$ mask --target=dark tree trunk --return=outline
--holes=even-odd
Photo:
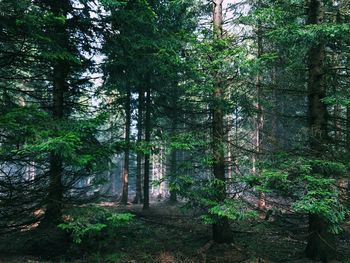
[[[142,86],[141,86],[139,91],[138,98],[138,107],[137,132],[137,142],[140,143],[142,142],[143,130],[143,115],[145,99],[144,96],[144,90]],[[136,193],[135,198],[133,202],[134,203],[139,204],[137,203],[142,203],[143,200],[142,195],[142,165],[143,155],[139,150],[137,153],[137,161],[136,182]]]
[[[129,167],[130,155],[129,157],[130,149],[129,151],[130,143],[130,137],[131,115],[131,94],[130,89],[131,88],[127,87],[127,91],[125,105],[125,115],[126,119],[125,124],[125,139],[126,147],[124,153],[124,163],[122,179],[123,187],[121,202],[122,204],[126,205],[128,202],[129,172]]]
[[[60,157],[53,153],[50,156],[50,179],[48,192],[46,208],[44,220],[43,219],[43,224],[49,224],[56,225],[60,223],[62,218],[62,210],[63,188],[62,184],[63,166],[62,161]]]
[[[224,128],[224,108],[223,101],[224,97],[223,88],[223,84],[217,71],[214,76],[215,85],[213,95],[212,118],[212,134],[213,166],[213,172],[215,179],[216,179],[222,182],[216,185],[215,200],[220,203],[225,201],[226,195],[225,161],[224,143],[226,138]],[[228,242],[232,240],[232,234],[230,230],[228,219],[220,216],[216,218],[216,222],[212,226],[214,241],[220,243]],[[223,37],[222,23],[223,25],[222,6],[223,0],[213,0],[213,24],[214,38],[217,40]]]
[[[177,160],[177,151],[176,149],[172,149],[171,152],[170,169],[170,183],[173,184],[176,178]],[[172,203],[176,203],[177,201],[177,194],[176,190],[172,189],[170,189],[170,197],[169,201]]]
[[[324,77],[324,46],[320,43],[312,46],[308,54],[309,62],[308,98],[309,106],[310,154],[319,158],[325,153],[327,138],[327,109],[323,101],[326,95],[326,87]],[[327,231],[327,224],[323,218],[316,214],[309,214],[309,233],[307,245],[305,252],[307,257],[314,260],[321,260],[325,263],[335,255],[335,236]],[[323,0],[311,0],[310,3],[308,17],[308,24],[321,24],[324,16],[323,4]]]
[[[46,204],[46,208],[44,220],[42,221],[42,225],[57,225],[62,219],[62,213],[63,191],[62,179],[64,171],[63,166],[63,161],[60,155],[56,152],[51,152],[49,162],[50,167],[49,170],[49,186]],[[59,122],[64,119],[65,107],[65,103],[64,99],[67,88],[67,78],[69,70],[69,63],[63,60],[52,61],[53,67],[53,77],[52,108],[52,113],[53,119]],[[69,50],[69,38],[66,26],[66,24],[55,24],[50,32],[52,38],[63,49]],[[62,16],[66,17],[68,10],[67,10],[70,5],[69,1],[52,1],[49,6],[55,16]]]
[[[349,192],[350,180],[349,175],[350,177],[349,173],[345,178],[342,179],[341,186],[340,185],[341,197],[346,207],[350,207],[350,199]],[[346,133],[345,131],[346,144],[345,148],[347,152],[348,157],[350,157],[350,112],[350,106],[346,107]]]
[[[311,47],[308,55],[309,57],[309,70],[308,91],[309,113],[310,141],[310,146],[312,153],[319,156],[322,151],[327,138],[327,109],[322,100],[326,97],[326,89],[324,77],[324,46],[320,43]],[[309,11],[308,24],[321,24],[323,19],[323,4],[321,0],[312,0],[309,7]]]
[[[310,214],[309,217],[309,232],[308,241],[306,249],[306,256],[311,259],[316,260],[320,260],[323,262],[327,262],[335,256],[336,248],[335,235],[327,231],[327,225],[323,219],[319,216]]]
[[[350,109],[349,105],[346,109],[346,142],[347,142],[346,144],[346,148],[349,155],[350,155],[350,142],[349,144],[350,140]]]
[[[50,166],[49,171],[49,186],[46,204],[46,208],[45,215],[42,225],[48,224],[57,225],[61,221],[62,217],[62,211],[63,187],[62,183],[63,171],[63,162],[61,158],[58,153],[52,152],[50,154],[50,158],[49,162]],[[65,83],[67,75],[66,69],[64,63],[57,63],[54,67],[54,73],[53,96],[53,104],[52,115],[55,120],[60,121],[64,118],[64,94],[66,87],[66,83]]]
[[[169,200],[172,204],[177,202],[177,194],[176,190],[171,187],[171,184],[175,183],[177,171],[177,149],[171,149],[170,158],[170,196]],[[179,100],[178,90],[175,89],[173,94],[172,95],[172,104],[171,111],[172,109],[171,120],[172,124],[171,125],[171,138],[175,137],[177,131],[178,123],[178,98]]]
[[[149,148],[150,143],[151,129],[151,96],[150,92],[151,92],[150,88],[150,84],[148,81],[147,86],[146,96],[145,123],[145,141]],[[149,183],[150,177],[149,179],[150,173],[150,148],[145,155],[144,170],[144,194],[143,205],[143,209],[148,209],[149,207]]]

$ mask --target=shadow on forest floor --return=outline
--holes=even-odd
[[[217,263],[242,262],[246,263],[269,262],[283,262],[304,263],[311,262],[301,256],[306,243],[305,239],[307,234],[305,221],[300,217],[290,215],[279,216],[267,221],[258,219],[231,224],[234,235],[234,244],[214,244],[211,240],[211,228],[200,221],[193,212],[182,210],[179,205],[171,206],[161,202],[152,204],[149,210],[143,211],[140,205],[132,205],[124,207],[114,205],[110,203],[102,203],[101,205],[108,206],[114,210],[133,213],[136,218],[128,227],[118,233],[113,241],[102,249],[90,247],[86,249],[75,250],[71,249],[64,255],[54,256],[46,255],[51,260],[45,260],[31,256],[26,256],[25,243],[36,238],[29,231],[6,238],[0,238],[0,261],[6,263],[25,262],[29,263],[60,262],[71,262],[78,263],[83,262],[114,263],[121,262],[140,263],[144,262],[173,263]],[[347,227],[343,234],[338,238],[339,250],[339,261],[334,262],[350,262],[350,231]],[[40,254],[41,247],[36,247]],[[96,242],[104,242],[103,239]],[[6,252],[7,256],[1,256]]]

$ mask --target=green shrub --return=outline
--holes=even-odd
[[[127,213],[117,213],[111,209],[95,206],[74,208],[67,212],[66,217],[66,221],[58,226],[58,228],[69,233],[73,242],[73,246],[79,249],[89,249],[93,248],[98,250],[108,245],[116,235],[117,231],[126,226],[132,221],[134,215]]]

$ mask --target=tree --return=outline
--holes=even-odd
[[[308,90],[309,122],[310,144],[310,150],[312,155],[321,158],[324,153],[328,140],[327,123],[328,112],[324,100],[326,96],[326,89],[324,65],[324,44],[320,42],[312,45],[308,54],[308,66],[309,70],[308,77]],[[311,213],[309,216],[309,232],[308,243],[306,249],[306,255],[310,258],[315,260],[320,259],[324,262],[326,262],[332,257],[334,257],[336,251],[335,244],[335,238],[333,234],[328,231],[326,222],[320,215]],[[324,18],[324,3],[320,0],[311,0],[309,6],[308,15],[308,19],[307,23],[310,25],[322,25]]]
[[[47,205],[45,213],[45,220],[41,223],[48,223],[56,225],[62,220],[63,187],[62,183],[63,173],[63,161],[59,154],[53,152],[50,153],[50,166],[49,170],[50,178],[47,200]],[[58,59],[52,62],[53,70],[52,112],[52,116],[58,123],[66,117],[65,114],[67,110],[65,108],[65,94],[67,90],[67,79],[69,72],[70,63],[64,59]],[[70,49],[69,44],[69,37],[67,32],[66,23],[60,24],[56,23],[49,30],[52,40],[56,42],[60,49],[66,52]],[[67,17],[69,10],[70,12],[71,5],[68,0],[62,3],[55,2],[47,4],[49,9],[52,13],[54,17]]]
[[[125,143],[126,145],[124,153],[124,159],[123,174],[122,179],[123,177],[123,189],[122,194],[121,203],[126,205],[128,201],[129,173],[129,162],[130,158],[129,153],[131,122],[131,94],[130,87],[127,87],[125,103]]]
[[[226,138],[224,130],[224,102],[223,104],[224,96],[224,82],[218,72],[215,72],[213,77],[214,79],[213,98],[212,115],[212,126],[213,172],[215,179],[218,181],[216,189],[216,201],[223,202],[226,197],[225,157],[224,146],[224,142]],[[232,240],[232,235],[230,231],[229,223],[227,217],[218,218],[213,225],[213,240],[219,243],[226,242]],[[213,27],[214,41],[220,41],[223,37],[223,30],[222,26],[223,22],[222,7],[223,0],[215,0],[213,3]]]
[[[16,65],[11,63],[3,69],[9,72],[13,69],[15,73],[12,83],[4,88],[5,93],[10,94],[11,107],[1,112],[1,131],[5,134],[11,134],[11,138],[4,137],[2,143],[1,163],[9,172],[1,181],[11,179],[12,183],[1,190],[7,201],[0,204],[9,208],[9,228],[21,227],[24,223],[41,221],[42,228],[55,226],[61,219],[63,203],[78,201],[86,191],[76,186],[77,182],[94,174],[102,165],[106,149],[96,140],[97,127],[101,124],[102,116],[88,116],[91,107],[84,102],[91,91],[90,78],[83,75],[92,70],[94,64],[86,57],[91,50],[92,22],[90,18],[88,5],[82,4],[83,8],[77,8],[69,1],[35,1],[15,3],[6,6],[10,13],[17,8],[24,14],[16,17],[15,24],[8,24],[4,32],[12,32],[14,25],[24,37],[17,55],[21,62]],[[28,164],[36,169],[34,176],[25,176]],[[19,209],[16,204],[23,194],[26,204]],[[43,209],[46,213],[42,216],[34,216],[37,209]],[[19,44],[14,41],[8,44],[14,47]],[[21,95],[17,96],[13,91]],[[6,148],[8,153],[3,152]],[[100,162],[101,166],[95,164]]]
[[[144,156],[144,183],[143,194],[144,192],[143,201],[143,209],[148,209],[149,207],[149,197],[150,175],[150,161],[151,149],[149,148],[151,141],[151,131],[152,127],[151,120],[151,84],[149,79],[146,79],[146,85],[145,92],[146,90],[145,107],[145,142],[147,146],[148,144],[148,148]]]
[[[142,142],[143,138],[143,134],[144,124],[143,126],[144,118],[144,99],[145,101],[143,86],[141,85],[139,89],[138,96],[137,124],[137,143],[140,145]],[[143,156],[142,151],[137,151],[137,161],[136,182],[136,193],[134,201],[134,203],[141,203],[143,202],[142,189],[142,162]]]
[[[306,255],[311,258],[326,261],[335,256],[336,247],[334,234],[338,232],[339,223],[344,219],[344,211],[338,197],[339,192],[334,186],[334,182],[340,174],[345,172],[344,167],[345,161],[341,155],[344,150],[337,142],[339,138],[339,125],[337,121],[331,120],[330,116],[339,115],[339,107],[334,107],[333,113],[328,103],[332,85],[334,87],[333,91],[340,89],[333,82],[332,78],[333,73],[329,70],[334,62],[334,52],[338,43],[342,42],[341,38],[333,39],[336,33],[346,29],[341,26],[334,25],[332,4],[321,1],[308,1],[307,15],[305,16],[304,2],[275,2],[276,6],[257,9],[257,15],[266,23],[267,33],[267,39],[273,43],[272,50],[276,50],[281,62],[279,70],[284,72],[283,76],[277,75],[277,78],[282,80],[281,84],[289,87],[290,91],[299,94],[301,104],[297,103],[297,99],[289,101],[287,94],[282,94],[277,98],[289,108],[282,111],[289,113],[288,119],[290,124],[286,125],[288,134],[293,130],[299,135],[299,140],[289,142],[283,153],[291,160],[301,163],[301,167],[308,167],[309,171],[293,171],[290,161],[280,157],[280,153],[274,154],[274,159],[265,163],[263,175],[266,180],[271,180],[271,176],[280,177],[281,182],[288,178],[296,187],[293,193],[284,188],[282,192],[294,200],[292,208],[309,214],[309,233]],[[296,132],[295,128],[302,123],[295,118],[297,114],[305,116],[308,121],[308,133]],[[290,77],[294,77],[294,83],[288,84],[284,81]],[[293,178],[293,174],[298,174],[299,178]],[[331,121],[336,124],[332,130]],[[285,170],[279,168],[282,162]],[[295,105],[299,105],[299,109],[295,109]],[[303,103],[303,99],[307,104]]]
[[[139,145],[142,135],[143,124],[144,124],[145,142],[148,145],[144,155],[144,196],[143,201],[146,209],[149,203],[149,165],[151,129],[151,77],[154,73],[152,72],[154,65],[153,59],[153,54],[156,50],[154,30],[154,12],[151,5],[147,1],[137,0],[139,1],[119,2],[112,2],[106,1],[105,5],[111,12],[111,17],[109,19],[113,29],[105,32],[105,53],[107,54],[106,75],[111,88],[122,91],[126,96],[124,107],[126,115],[125,157],[123,181],[123,195],[122,200],[125,204],[128,185],[127,180],[129,157],[130,144],[131,100],[132,94],[138,93],[139,123],[137,128],[141,129],[138,137]],[[138,174],[138,194],[140,194],[140,177]],[[146,99],[143,101],[143,94],[139,94],[146,92]],[[138,150],[139,168],[140,166],[140,151]],[[141,117],[145,111],[145,120]],[[130,47],[129,43],[134,43]],[[117,106],[119,106],[117,97]]]

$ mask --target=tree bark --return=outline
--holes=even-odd
[[[310,149],[314,154],[319,155],[324,148],[324,144],[327,139],[327,109],[322,100],[326,97],[326,88],[324,78],[324,47],[320,42],[319,44],[315,44],[310,48],[308,56],[309,58],[309,70],[308,91],[309,113],[310,141]],[[312,0],[309,7],[308,24],[321,24],[324,16],[323,5],[322,0]]]
[[[138,109],[137,130],[138,128],[137,135],[137,141],[139,144],[142,142],[143,130],[143,115],[145,99],[144,96],[144,90],[142,86],[141,86],[139,91],[138,98]],[[142,195],[142,160],[143,155],[139,150],[137,153],[137,161],[136,182],[136,193],[135,198],[133,202],[134,203],[139,204],[137,203],[142,203],[143,200]]]
[[[175,89],[172,98],[172,108],[171,106],[172,112],[171,119],[172,123],[171,128],[171,138],[175,137],[177,131],[178,123],[178,105],[177,107],[179,95],[177,89]],[[174,183],[176,179],[177,167],[177,149],[171,149],[170,158],[170,184],[173,184]],[[172,204],[173,203],[177,202],[177,194],[176,190],[172,189],[170,185],[170,196],[169,200]]]
[[[177,162],[177,151],[176,149],[172,149],[171,151],[170,168],[170,183],[173,184],[176,178]],[[170,197],[169,201],[172,203],[176,203],[177,201],[177,193],[174,189],[170,189]],[[174,127],[173,128],[174,130]]]
[[[324,153],[327,140],[327,109],[323,101],[326,95],[326,87],[324,77],[324,47],[321,42],[313,45],[310,49],[308,54],[309,62],[308,96],[309,112],[310,150],[311,155],[321,157]],[[305,252],[307,257],[314,260],[319,260],[326,262],[335,256],[335,238],[333,234],[327,231],[327,225],[324,219],[320,216],[316,214],[309,214],[309,233],[307,245]],[[311,0],[309,5],[308,24],[320,25],[324,19],[323,0]]]
[[[262,104],[261,105],[262,89],[262,76],[261,72],[258,72],[257,77],[257,103],[256,107],[257,111],[256,130],[256,134],[255,157],[254,159],[255,161],[253,173],[258,174],[259,174],[258,169],[257,171],[256,163],[261,155],[262,145],[262,132],[264,124],[264,120]],[[258,55],[257,53],[258,59],[260,59],[263,53],[263,47],[261,27],[260,22],[258,24],[257,33]],[[262,210],[263,208],[264,210],[266,205],[265,198],[265,193],[264,193],[260,191],[259,193],[258,208]]]
[[[145,124],[145,141],[148,147],[150,146],[151,124],[151,93],[150,84],[148,81],[147,86],[146,95]],[[148,209],[149,207],[149,195],[150,165],[150,149],[148,149],[144,157],[145,158],[144,165],[144,192],[143,209]]]
[[[46,207],[45,216],[42,224],[48,224],[57,225],[61,221],[62,217],[62,211],[63,187],[62,183],[63,171],[63,163],[62,159],[59,154],[55,152],[51,152],[50,155],[49,166],[50,164],[49,173],[49,184]],[[60,121],[64,118],[64,94],[66,87],[66,80],[67,74],[64,63],[61,62],[54,65],[53,94],[53,104],[52,115],[55,120]]]
[[[215,83],[213,95],[212,118],[212,128],[213,172],[215,179],[222,183],[216,184],[216,192],[215,197],[217,202],[221,203],[225,201],[226,195],[225,161],[224,140],[225,142],[224,121],[224,112],[223,105],[224,95],[223,84],[218,72],[217,71],[213,77]],[[219,243],[230,242],[232,239],[232,234],[230,230],[228,219],[227,217],[218,216],[212,227],[214,241]],[[222,8],[223,0],[213,0],[213,23],[214,41],[223,38],[223,30],[222,26],[223,22]]]
[[[309,214],[309,233],[306,250],[305,251],[307,257],[313,260],[320,260],[325,263],[331,259],[335,257],[336,247],[334,234],[327,231],[327,225],[325,221],[319,216],[314,214]]]
[[[44,226],[46,224],[56,225],[60,223],[62,218],[62,210],[63,188],[62,182],[63,170],[63,163],[61,158],[57,154],[51,153],[50,156],[50,166],[49,175],[50,173],[49,181],[50,179],[47,199],[45,215],[43,222]]]
[[[61,222],[62,218],[63,192],[63,187],[62,180],[64,172],[63,164],[63,160],[59,153],[52,151],[49,158],[49,185],[47,198],[45,215],[41,225],[56,225]],[[56,59],[52,61],[53,73],[52,109],[52,116],[55,121],[60,122],[65,119],[65,113],[66,109],[65,100],[65,93],[68,89],[67,79],[70,67],[68,61],[64,59]],[[69,42],[69,37],[66,24],[56,23],[51,29],[50,33],[52,40],[56,42],[61,48],[70,51]],[[62,1],[53,1],[48,5],[54,16],[58,17],[61,16],[66,17],[71,3],[67,0]]]
[[[349,105],[346,109],[346,141],[349,142],[350,142],[350,107]],[[346,143],[346,149],[349,155],[350,155],[350,143]]]
[[[122,178],[123,188],[122,194],[121,203],[125,205],[128,203],[129,173],[130,151],[130,137],[131,115],[131,106],[130,108],[131,100],[131,96],[130,87],[127,87],[125,106],[125,141],[126,146],[124,152],[124,159],[123,174]]]

